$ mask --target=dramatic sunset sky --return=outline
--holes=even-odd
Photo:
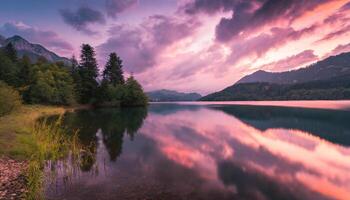
[[[244,76],[260,69],[275,72],[289,70],[305,66],[320,59],[343,52],[350,51],[350,0],[344,0],[0,0],[0,34],[7,37],[17,34],[32,42],[41,44],[60,55],[70,57],[74,54],[78,56],[81,43],[89,43],[96,48],[99,65],[103,67],[108,53],[116,51],[124,61],[126,74],[133,73],[146,90],[163,89],[174,89],[179,91],[207,93],[223,89]]]

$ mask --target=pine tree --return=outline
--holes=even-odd
[[[122,61],[119,56],[118,57],[116,53],[111,53],[109,57],[109,59],[105,67],[105,69],[103,73],[103,76],[104,80],[111,84],[115,86],[118,84],[124,84],[125,80],[124,79],[122,67],[123,67],[122,62]]]
[[[146,94],[144,92],[142,87],[138,82],[133,76],[131,76],[126,80],[125,87],[125,91],[122,102],[122,105],[127,106],[143,106],[147,105],[148,101]]]
[[[19,74],[18,76],[21,82],[22,87],[23,86],[27,86],[26,85],[30,84],[31,78],[30,70],[31,66],[31,62],[30,58],[26,55],[24,55],[22,59],[21,58],[19,63],[20,69]]]
[[[94,48],[87,44],[83,44],[82,46],[79,69],[79,73],[81,80],[81,84],[79,89],[80,95],[80,101],[83,103],[88,103],[94,101],[95,97],[95,95],[98,85],[98,83],[96,79],[98,76],[98,71],[97,62],[95,57],[95,53]]]
[[[17,52],[12,43],[8,43],[5,47],[5,53],[8,58],[13,62],[17,62]]]
[[[74,85],[75,95],[78,97],[80,97],[81,83],[81,79],[79,71],[79,64],[74,55],[73,55],[71,59],[70,58],[71,64],[71,70],[70,72],[73,79]]]

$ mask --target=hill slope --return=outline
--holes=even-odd
[[[268,72],[260,70],[250,75],[244,77],[236,83],[245,83],[264,82],[282,84],[290,84],[321,80],[326,80],[335,77],[347,74],[350,74],[350,52],[347,53],[343,53],[336,56],[332,56],[309,66],[308,67],[286,72],[282,72],[278,73]]]
[[[44,47],[38,44],[33,44],[29,42],[23,38],[17,35],[14,36],[6,39],[2,41],[2,46],[6,46],[7,44],[12,43],[17,51],[19,57],[23,57],[23,55],[25,55],[29,56],[31,60],[35,62],[40,56],[45,57],[48,61],[53,62],[57,62],[61,61],[65,63],[70,63],[69,59],[62,57],[61,57],[54,53],[48,50]],[[1,36],[0,38],[0,45],[1,43]]]
[[[195,101],[201,98],[201,95],[197,93],[183,93],[175,91],[169,90],[157,90],[155,91],[147,92],[147,96],[149,97],[150,101],[156,102],[169,101]]]
[[[221,91],[210,94],[200,99],[204,101],[227,101],[231,100],[235,101],[256,100],[329,100],[350,99],[350,53],[345,53],[331,57],[310,66],[310,67],[288,72],[274,73],[259,71],[249,76],[245,77],[232,86],[228,87]]]

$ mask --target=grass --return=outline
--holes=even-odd
[[[35,153],[32,154],[28,164],[27,173],[27,185],[28,189],[27,198],[29,200],[34,200],[43,199],[43,192],[42,188],[43,184],[43,172],[46,161],[57,161],[65,157],[69,154],[74,158],[79,158],[79,153],[82,148],[78,141],[77,134],[67,134],[66,130],[61,126],[61,119],[59,119],[53,123],[46,123],[46,121],[38,122],[34,127],[32,131],[32,135],[35,142]]]
[[[35,105],[30,106],[26,105],[10,114],[0,118],[0,156],[4,156],[18,160],[25,160],[29,162],[25,173],[27,178],[27,190],[26,199],[33,200],[43,199],[43,193],[42,189],[44,177],[43,173],[45,162],[48,160],[56,161],[70,153],[77,157],[81,148],[78,142],[77,134],[69,134],[62,128],[60,119],[55,123],[46,123],[46,119],[38,123],[38,118],[51,115],[61,115],[71,108]]]
[[[64,113],[67,109],[63,107],[46,106],[32,105],[25,105],[8,115],[0,117],[0,156],[4,156],[9,157],[13,159],[20,160],[27,160],[30,156],[34,154],[36,150],[36,142],[32,133],[33,128],[38,118],[49,115],[59,115]]]

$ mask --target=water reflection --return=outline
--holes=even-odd
[[[82,167],[79,172],[72,175],[69,184],[62,182],[66,175],[62,169],[56,168],[57,176],[56,182],[47,185],[46,191],[48,199],[249,199],[350,199],[350,147],[350,126],[347,121],[350,117],[350,112],[305,109],[249,106],[208,106],[165,104],[157,104],[149,107],[147,115],[147,109],[122,109],[87,111],[67,114],[64,119],[66,125],[72,129],[80,129],[79,135],[84,144],[93,150],[92,162]]]

